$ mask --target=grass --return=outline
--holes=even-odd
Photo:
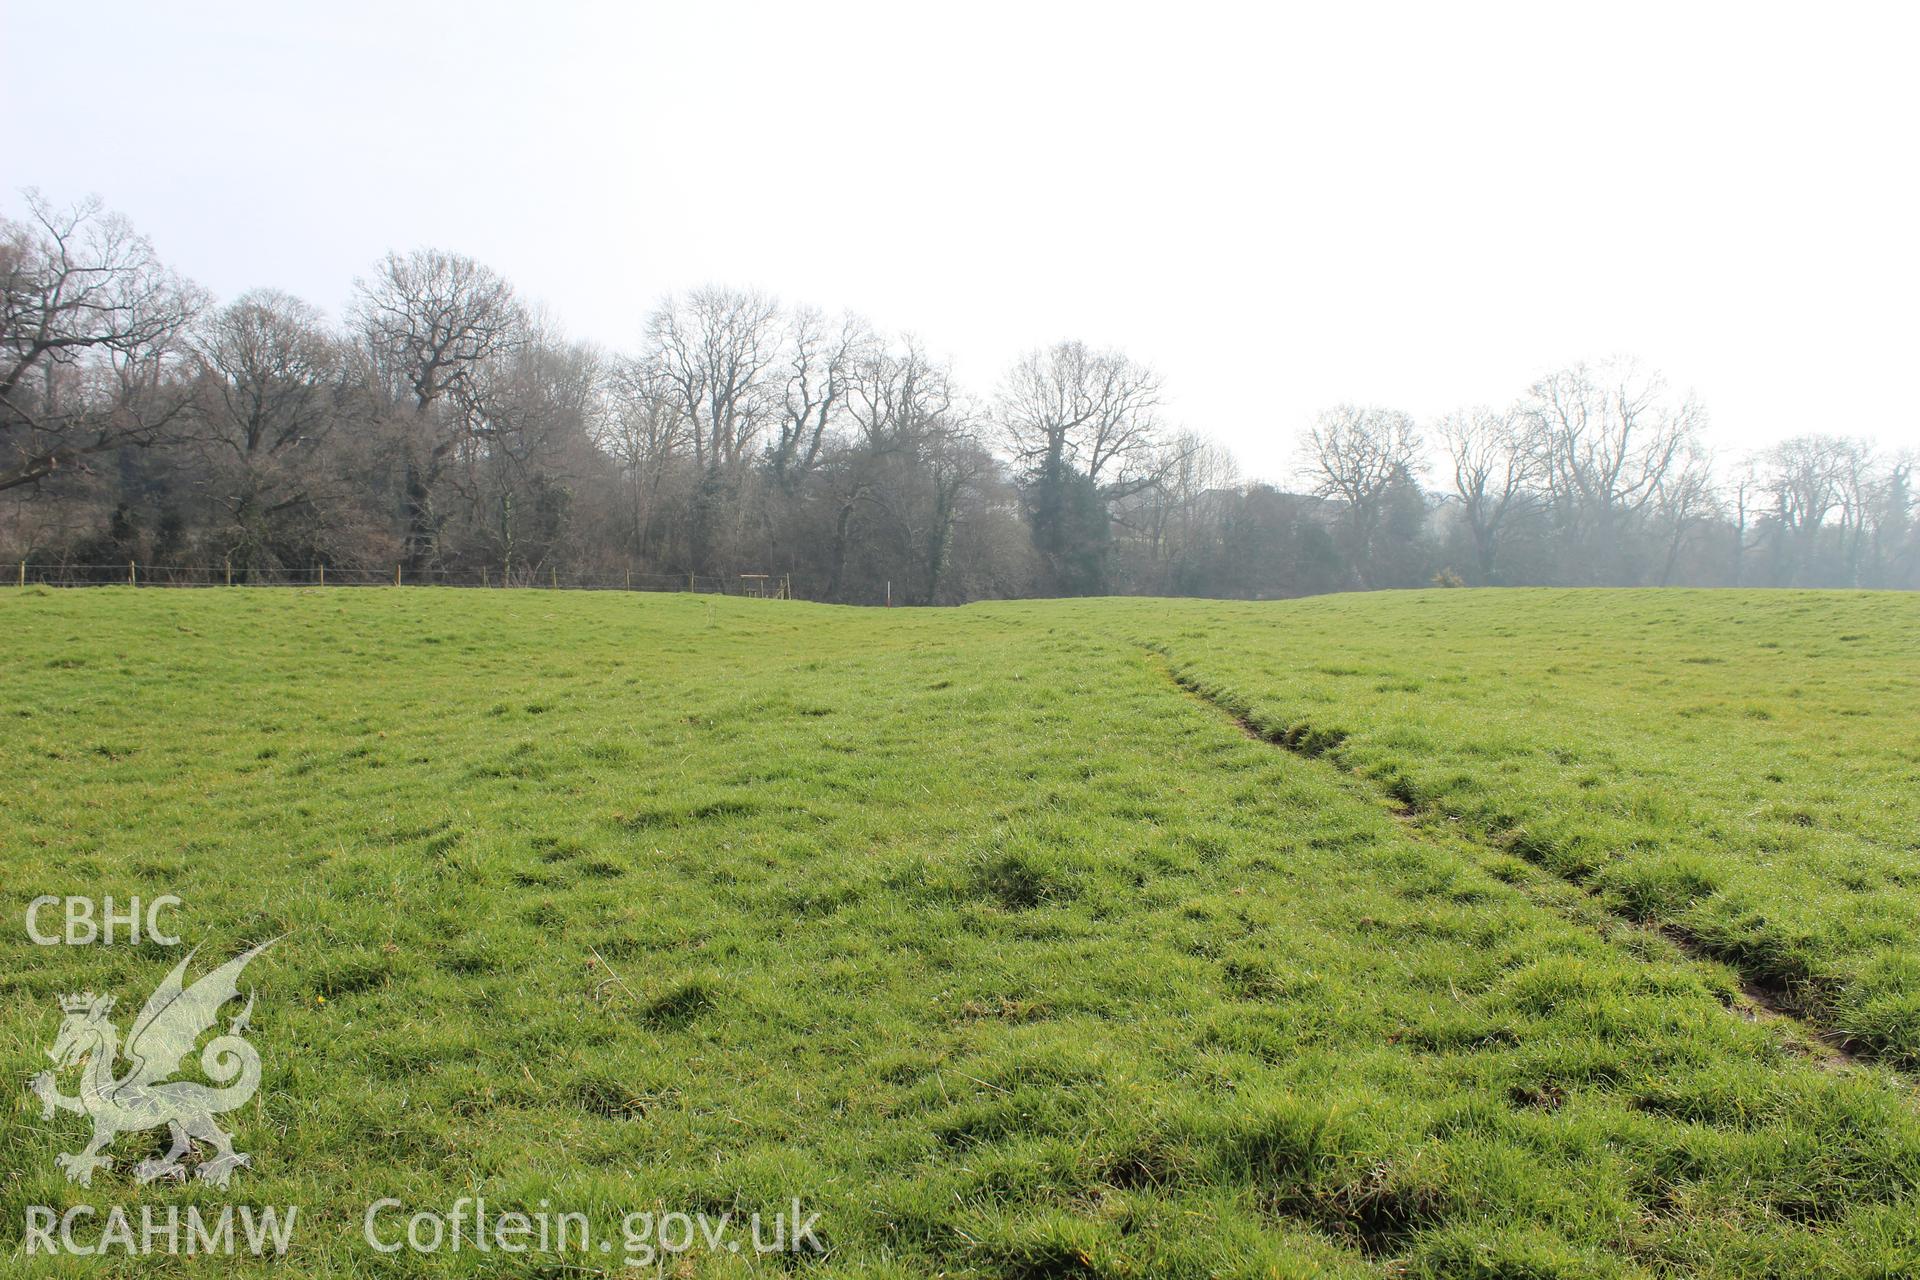
[[[1275,611],[1223,605],[1205,622],[1150,641],[1169,654],[1180,679],[1243,716],[1265,735],[1314,747],[1435,821],[1456,822],[1555,875],[1585,886],[1617,914],[1665,927],[1854,1048],[1911,1070],[1920,1066],[1920,962],[1914,951],[1920,887],[1920,600],[1878,593],[1525,592],[1492,600],[1480,593],[1408,593],[1385,599],[1331,597]]]
[[[231,1125],[253,1161],[228,1191],[131,1183],[152,1135],[123,1135],[90,1190],[64,1183],[52,1156],[80,1147],[85,1126],[17,1089],[0,1136],[0,1265],[22,1274],[187,1275],[206,1261],[25,1258],[16,1244],[27,1205],[300,1204],[299,1232],[285,1261],[221,1264],[222,1273],[344,1276],[620,1274],[619,1256],[376,1255],[360,1237],[361,1214],[376,1196],[442,1212],[468,1194],[503,1209],[549,1203],[613,1224],[628,1210],[819,1210],[825,1260],[695,1252],[675,1261],[688,1274],[1045,1276],[1895,1276],[1920,1268],[1920,1158],[1901,923],[1910,931],[1919,600],[1818,594],[1417,593],[1263,605],[1102,601],[883,612],[688,597],[434,590],[147,592],[0,592],[9,659],[0,678],[0,858],[12,922],[0,936],[0,1056],[16,1083],[45,1066],[64,991],[113,991],[129,1013],[178,956],[163,947],[33,947],[18,924],[34,894],[181,896],[171,921],[212,956],[285,934],[248,972],[266,1083]],[[1764,979],[1787,989],[1803,1022],[1766,1016],[1742,990]],[[1877,1056],[1837,1061],[1814,1037],[1838,1029]]]

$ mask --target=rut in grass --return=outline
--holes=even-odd
[[[1611,907],[1591,887],[1574,878],[1554,873],[1556,881],[1582,893],[1586,901],[1603,909],[1610,924],[1657,935],[1694,962],[1717,962],[1727,965],[1739,977],[1739,988],[1730,1001],[1735,1012],[1751,1021],[1776,1024],[1788,1030],[1793,1047],[1823,1065],[1840,1069],[1877,1060],[1872,1048],[1806,1015],[1787,988],[1741,967],[1736,958],[1717,954],[1683,930],[1669,924],[1637,920]],[[1249,739],[1321,761],[1348,777],[1368,781],[1341,762],[1337,750],[1346,735],[1337,730],[1295,725],[1280,733],[1264,731],[1244,711],[1224,701],[1193,677],[1174,668],[1163,651],[1148,644],[1149,661],[1178,690],[1228,720]],[[1403,783],[1369,787],[1413,839],[1423,839],[1420,821],[1430,814]],[[1549,870],[1541,859],[1496,842],[1479,842],[1488,853],[1520,852],[1529,863]]]

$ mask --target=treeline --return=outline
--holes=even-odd
[[[260,289],[221,305],[165,267],[146,240],[94,202],[60,209],[29,193],[27,218],[0,223],[0,557],[88,576],[93,565],[229,565],[236,581],[285,581],[323,565],[400,570],[412,580],[520,582],[654,575],[789,576],[800,596],[850,602],[948,603],[987,597],[1118,592],[1263,597],[1436,583],[1920,586],[1920,528],[1911,489],[1912,462],[1843,435],[1807,434],[1717,476],[1701,440],[1702,410],[1632,364],[1573,367],[1542,379],[1509,408],[1464,411],[1425,426],[1391,409],[1344,406],[1327,411],[1299,446],[1304,480],[1289,491],[1242,479],[1222,447],[1164,424],[1159,379],[1128,356],[1067,341],[1020,359],[988,397],[973,396],[916,339],[742,290],[711,288],[664,300],[637,328],[637,350],[618,354],[570,340],[494,271],[438,250],[389,255],[358,282],[342,324],[300,299]]]

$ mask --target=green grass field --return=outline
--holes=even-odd
[[[0,866],[8,892],[0,945],[0,1049],[13,1093],[0,1139],[0,1270],[31,1275],[567,1276],[623,1273],[623,1254],[377,1253],[361,1236],[368,1202],[581,1211],[601,1229],[631,1212],[817,1210],[825,1258],[695,1249],[656,1260],[667,1275],[1885,1277],[1920,1274],[1920,955],[1920,597],[1841,593],[1415,592],[1259,604],[1109,600],[884,611],[684,596],[404,589],[149,591],[0,591]],[[131,1179],[165,1138],[123,1134],[89,1188],[67,1183],[53,1158],[85,1143],[81,1116],[45,1119],[31,1090],[72,990],[115,993],[122,1029],[182,949],[34,946],[23,915],[35,895],[181,897],[169,919],[206,966],[279,936],[246,973],[265,1083],[227,1122],[253,1161],[226,1189]],[[29,1206],[300,1205],[295,1243],[281,1261],[26,1256]]]

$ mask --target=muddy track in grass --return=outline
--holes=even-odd
[[[1240,710],[1216,698],[1195,679],[1175,669],[1166,653],[1150,645],[1143,645],[1150,665],[1174,688],[1235,726],[1246,737],[1297,756],[1318,760],[1348,780],[1356,793],[1388,811],[1410,838],[1438,847],[1444,843],[1463,844],[1482,852],[1519,857],[1545,874],[1562,895],[1549,895],[1528,884],[1512,885],[1537,903],[1599,931],[1610,942],[1630,933],[1661,940],[1686,961],[1731,971],[1738,979],[1737,988],[1724,993],[1729,1009],[1746,1020],[1772,1025],[1794,1051],[1825,1067],[1844,1069],[1878,1061],[1869,1048],[1805,1016],[1795,1006],[1788,991],[1760,981],[1673,925],[1637,920],[1611,907],[1597,891],[1493,840],[1472,838],[1462,832],[1436,833],[1428,824],[1447,815],[1423,809],[1403,794],[1376,784],[1342,764],[1335,751],[1346,735],[1322,731],[1264,732]],[[1571,893],[1583,909],[1574,912],[1568,902],[1555,898]]]

